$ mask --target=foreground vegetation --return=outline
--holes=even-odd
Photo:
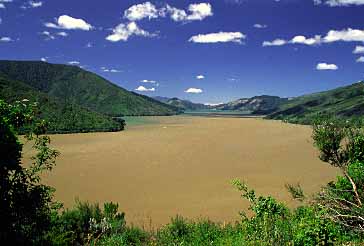
[[[0,196],[0,245],[343,245],[353,245],[364,243],[364,133],[362,124],[323,119],[313,125],[313,138],[316,146],[320,152],[320,159],[340,169],[343,173],[336,180],[323,187],[322,191],[312,197],[307,197],[299,185],[287,184],[287,188],[294,198],[302,203],[298,208],[292,210],[272,197],[259,196],[243,182],[236,180],[231,182],[241,194],[242,198],[250,201],[250,213],[240,212],[241,219],[233,224],[222,224],[206,220],[191,221],[179,216],[172,219],[170,223],[154,231],[126,225],[125,213],[119,212],[119,204],[105,203],[102,208],[98,205],[78,201],[74,209],[63,210],[61,204],[54,201],[53,196],[54,189],[41,183],[40,176],[42,172],[51,170],[59,153],[49,147],[50,138],[41,134],[47,129],[47,124],[34,118],[35,105],[28,102],[16,102],[10,105],[0,100]],[[20,128],[27,130],[26,139],[35,145],[36,154],[29,165],[22,165],[21,160],[22,145],[17,137]]]

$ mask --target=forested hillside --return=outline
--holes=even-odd
[[[177,113],[178,109],[172,106],[167,105],[151,98],[128,91],[118,86],[95,74],[84,70],[76,66],[63,65],[34,61],[0,61],[0,75],[8,79],[20,81],[35,89],[47,94],[48,96],[55,97],[67,103],[75,104],[99,113],[115,117],[125,116],[154,115],[172,115]]]
[[[313,94],[309,94],[294,98],[280,105],[277,111],[267,116],[267,118],[273,119],[286,120],[290,122],[297,123],[309,124],[316,118],[318,114],[333,115],[344,118],[350,118],[364,115],[364,82],[359,82],[348,86],[337,88],[336,89]]]

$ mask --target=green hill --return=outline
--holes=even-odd
[[[178,113],[179,109],[169,105],[164,104],[151,98],[128,91],[110,82],[95,74],[74,66],[50,64],[49,63],[34,61],[0,61],[0,98],[10,102],[26,99],[39,104],[40,118],[49,121],[49,132],[61,133],[66,132],[113,131],[123,130],[124,122],[120,117],[128,115],[170,115]]]
[[[123,129],[123,124],[114,120],[110,117],[83,108],[75,104],[65,103],[57,98],[51,97],[44,93],[40,92],[21,82],[4,78],[0,76],[0,97],[9,103],[26,99],[32,102],[36,102],[38,103],[40,118],[47,120],[49,124],[48,131],[57,133],[68,132],[79,132],[102,131],[118,131]]]
[[[0,61],[0,75],[8,79],[20,81],[50,96],[68,103],[76,104],[95,112],[115,117],[126,116],[157,115],[172,115],[178,113],[178,109],[145,96],[134,93],[126,90],[93,73],[84,70],[75,66],[61,65],[35,61]]]
[[[359,82],[348,86],[342,87],[332,90],[302,96],[291,99],[279,106],[278,110],[266,117],[270,119],[275,119],[284,120],[295,123],[309,124],[319,114],[335,115],[339,117],[346,118],[360,116],[364,116],[364,82]]]

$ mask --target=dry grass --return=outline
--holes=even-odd
[[[293,125],[259,119],[185,117],[184,116],[152,118],[152,121],[159,120],[159,124],[131,127],[124,132],[59,135],[52,136],[53,146],[61,152],[57,166],[51,174],[44,179],[57,189],[56,198],[69,207],[73,205],[76,197],[93,202],[113,201],[119,203],[121,209],[126,212],[128,222],[149,227],[158,226],[169,221],[170,217],[178,214],[191,218],[206,217],[223,222],[234,221],[238,218],[238,212],[247,206],[230,184],[230,179],[239,178],[244,180],[259,193],[272,195],[293,205],[284,185],[299,182],[306,192],[311,193],[318,190],[320,186],[335,177],[336,170],[318,160],[317,155],[311,141],[311,128],[304,126]]]

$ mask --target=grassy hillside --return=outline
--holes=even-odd
[[[93,73],[84,70],[75,66],[61,65],[35,61],[0,61],[0,75],[8,79],[20,81],[52,97],[62,100],[68,104],[76,104],[93,111],[103,114],[116,117],[127,115],[131,116],[142,115],[172,115],[178,113],[178,109],[145,96],[134,93],[126,90]]]
[[[352,85],[318,93],[310,94],[294,98],[279,106],[279,109],[266,117],[272,119],[286,120],[290,122],[308,124],[319,114],[325,114],[334,115],[345,118],[347,117],[364,116],[364,82],[359,82]]]
[[[26,99],[32,102],[37,102],[39,106],[39,114],[40,118],[45,119],[49,124],[48,131],[58,133],[67,132],[78,132],[101,131],[117,131],[123,129],[123,124],[114,120],[110,117],[86,109],[74,104],[68,103],[38,91],[28,85],[18,81],[4,78],[0,76],[0,97],[10,103],[18,100],[20,101]]]

